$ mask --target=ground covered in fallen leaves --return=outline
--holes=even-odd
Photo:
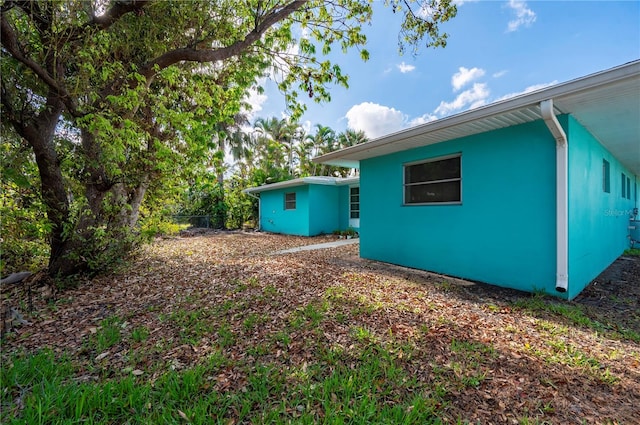
[[[46,347],[73,360],[76,382],[103,382],[129,376],[141,383],[157,382],[169,371],[187,371],[215,356],[224,358],[197,391],[204,393],[235,394],[251,393],[257,371],[268,371],[273,384],[244,412],[230,403],[222,417],[210,418],[221,423],[297,422],[297,417],[320,423],[358,423],[357,398],[372,398],[374,410],[401,404],[403,421],[411,423],[411,410],[430,409],[434,423],[468,423],[640,424],[640,257],[622,258],[572,303],[360,259],[358,245],[281,255],[270,254],[278,250],[328,241],[329,237],[306,238],[256,233],[220,232],[189,237],[159,240],[143,249],[128,269],[58,292],[55,301],[34,300],[34,311],[24,317],[28,322],[8,333],[2,345],[3,368],[10,367],[12,353],[34,353]],[[29,389],[5,393],[5,419],[22,417],[21,399]],[[359,382],[362,364],[377,360],[368,391],[346,391],[350,381]],[[187,402],[175,415],[176,421],[193,421]],[[117,333],[110,343],[103,329],[116,324]],[[276,421],[267,420],[272,409],[279,409]],[[329,378],[339,380],[334,390],[328,383]]]

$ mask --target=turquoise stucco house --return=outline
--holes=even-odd
[[[350,227],[357,230],[360,226],[359,177],[342,178],[315,176],[301,178],[245,189],[244,192],[259,199],[259,226],[260,230],[269,232],[303,236],[313,236],[321,234],[329,234],[336,230],[344,230]]]
[[[628,248],[639,232],[632,228],[638,223],[638,186],[640,178],[640,61],[635,61],[615,68],[431,122],[316,158],[316,162],[359,168],[362,221],[360,228],[360,253],[362,257],[527,291],[544,291],[568,299],[574,298],[601,272]]]

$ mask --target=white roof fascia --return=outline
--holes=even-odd
[[[360,179],[359,176],[355,176],[357,177],[340,178],[336,180],[336,185],[349,185],[358,184]]]
[[[340,162],[349,166],[357,166],[359,160],[377,156],[375,152],[371,154],[376,148],[414,137],[422,134],[454,127],[462,124],[532,107],[547,99],[560,99],[564,96],[577,94],[592,88],[612,83],[636,76],[640,73],[640,59],[623,65],[553,86],[517,96],[464,112],[387,135],[369,142],[349,147],[313,158],[313,162],[320,163],[331,163],[336,164]],[[572,111],[561,111],[566,114]]]
[[[348,184],[359,181],[359,177],[353,178],[340,178],[325,176],[310,176],[269,184],[244,189],[243,192],[248,193],[257,193],[265,191],[273,190],[291,187],[294,187],[312,184],[325,185],[339,185]]]

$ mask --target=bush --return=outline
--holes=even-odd
[[[1,245],[0,260],[0,275],[4,276],[14,272],[23,271],[36,271],[46,266],[49,253],[49,248],[46,238],[49,226],[44,211],[44,206],[36,194],[30,188],[22,188],[10,182],[3,182],[2,187],[0,214],[1,219],[0,224]]]

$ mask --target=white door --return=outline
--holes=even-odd
[[[349,189],[349,226],[355,228],[359,228],[360,216],[360,201],[359,186],[351,186]]]

